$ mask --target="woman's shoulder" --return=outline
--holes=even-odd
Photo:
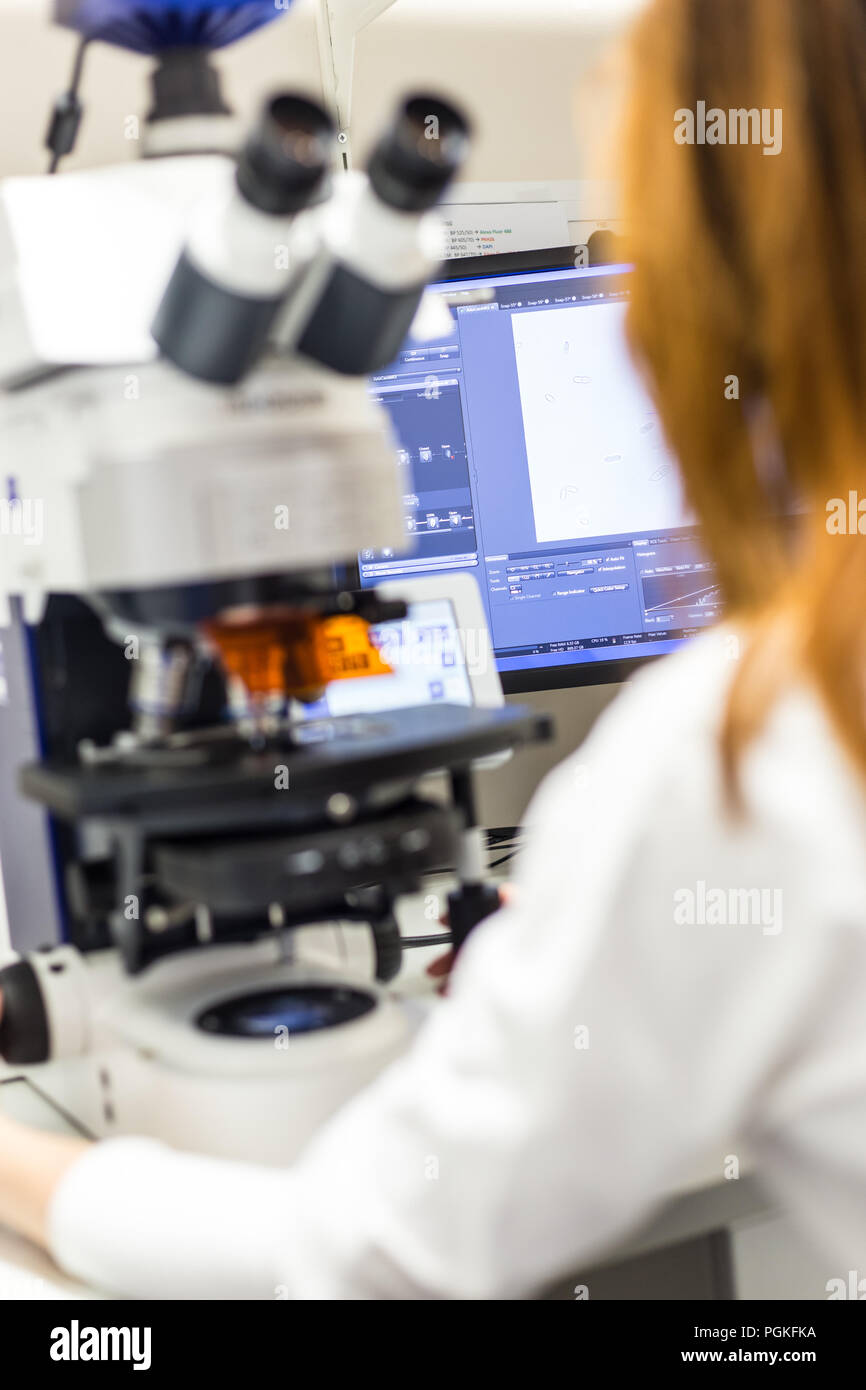
[[[649,825],[665,823],[670,834],[677,821],[716,836],[736,834],[723,779],[720,737],[728,695],[745,648],[745,638],[732,627],[718,627],[696,639],[678,653],[643,669],[622,691],[599,720],[586,743],[552,775],[543,799],[577,807],[591,804],[600,817],[615,815],[624,836],[631,826],[642,839]],[[805,837],[809,845],[832,836],[838,841],[866,839],[866,786],[843,749],[816,693],[794,682],[779,697],[744,756],[741,768],[745,818],[754,832],[762,829],[789,842]]]
[[[670,757],[672,750],[689,746],[695,751],[701,746],[716,751],[730,691],[750,640],[733,626],[719,626],[693,640],[678,653],[642,669],[617,698],[595,728],[592,737],[630,745],[640,742],[648,759]],[[754,757],[784,750],[805,768],[815,758],[814,770],[829,758],[835,773],[850,777],[854,775],[817,693],[801,681],[794,679],[781,689],[751,747]]]

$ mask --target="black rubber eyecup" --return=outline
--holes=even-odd
[[[2,1011],[0,1015],[0,1054],[9,1064],[27,1065],[47,1061],[50,1051],[48,1018],[38,977],[32,965],[27,960],[20,960],[0,971],[0,993],[2,997]]]

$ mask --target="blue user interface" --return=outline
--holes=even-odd
[[[399,449],[407,533],[406,551],[363,551],[358,560],[363,587],[388,579],[469,569],[478,579],[501,674],[550,670],[601,661],[624,662],[672,650],[720,616],[720,595],[653,405],[628,353],[624,328],[631,269],[606,267],[489,276],[434,285],[452,304],[451,329],[436,342],[407,343],[396,361],[370,381],[370,389],[390,415]]]

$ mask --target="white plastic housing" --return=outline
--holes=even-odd
[[[87,1031],[92,1047],[87,1055],[26,1069],[34,1084],[96,1137],[137,1134],[158,1138],[178,1148],[275,1165],[291,1162],[325,1120],[407,1049],[417,1022],[410,1009],[367,980],[276,960],[275,942],[249,947],[214,947],[165,959],[136,979],[118,974],[107,992],[102,982],[94,993]],[[195,1026],[195,1019],[211,1004],[242,993],[308,983],[355,985],[375,995],[376,1007],[358,1020],[314,1033],[253,1039],[212,1037]]]
[[[13,475],[21,507],[17,527],[9,516],[0,550],[0,596],[23,594],[28,618],[38,619],[45,594],[149,587],[293,571],[349,559],[364,547],[400,546],[405,540],[395,448],[385,412],[369,399],[365,384],[296,359],[270,363],[231,391],[200,384],[162,363],[70,373],[0,398],[0,419],[7,475]]]

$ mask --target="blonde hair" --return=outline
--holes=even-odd
[[[636,272],[628,329],[684,478],[732,615],[745,623],[751,637],[734,679],[721,738],[727,785],[735,796],[740,757],[793,676],[813,681],[845,746],[866,774],[866,538],[828,532],[828,503],[866,489],[866,10],[862,0],[654,0],[636,27],[632,51],[633,72],[624,146],[625,208]],[[757,109],[781,113],[781,151],[767,156],[762,143],[679,144],[674,134],[684,111],[697,112],[699,101],[724,113]]]

